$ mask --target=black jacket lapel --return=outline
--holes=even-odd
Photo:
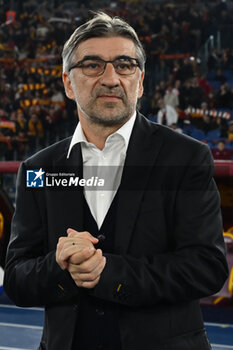
[[[153,124],[147,121],[142,115],[138,114],[135,123],[130,140],[125,163],[121,184],[119,190],[118,206],[116,224],[115,249],[117,253],[127,252],[128,247],[133,230],[137,215],[146,185],[150,175],[163,140],[161,134],[157,132],[158,128],[156,124]]]
[[[75,229],[79,231],[83,231],[83,200],[84,202],[83,188],[79,186],[77,187],[67,188],[60,190],[58,194],[60,199],[59,203],[62,203],[62,209],[64,213],[64,217],[66,220],[68,227]],[[74,145],[68,159],[67,156],[69,144],[68,145],[64,152],[54,163],[57,170],[66,173],[73,173],[80,178],[84,177],[83,176],[83,166],[81,148],[80,143]]]

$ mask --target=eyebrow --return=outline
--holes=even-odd
[[[87,55],[83,57],[81,61],[88,60],[104,60],[104,59],[97,55]],[[113,61],[119,59],[123,59],[127,60],[128,59],[133,59],[131,58],[135,59],[136,58],[125,55],[118,55],[120,56],[116,56],[113,60]]]
[[[100,56],[96,55],[88,55],[84,56],[81,60],[81,61],[86,60],[99,60],[102,58]]]

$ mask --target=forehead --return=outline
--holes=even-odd
[[[124,55],[132,57],[136,57],[136,53],[135,46],[133,41],[129,39],[121,37],[104,37],[102,38],[92,38],[85,41],[80,44],[76,51],[76,59],[80,60],[86,56],[92,55],[96,55],[106,60],[111,60],[118,56]]]

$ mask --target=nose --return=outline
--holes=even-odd
[[[107,63],[106,66],[106,68],[104,72],[100,77],[100,83],[104,86],[112,87],[119,86],[120,82],[119,80],[119,76],[116,72],[114,66],[113,67],[112,63]]]

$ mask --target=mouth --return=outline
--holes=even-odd
[[[109,101],[117,101],[121,100],[121,97],[114,95],[102,95],[97,98],[103,99]]]

